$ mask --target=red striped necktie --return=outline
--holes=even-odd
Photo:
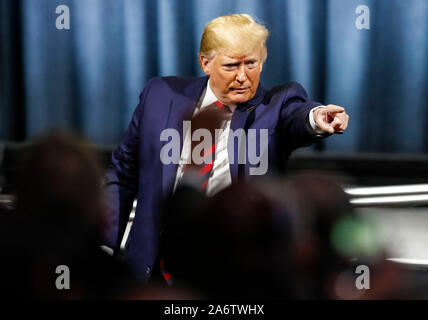
[[[216,146],[216,139],[215,130],[221,128],[225,121],[230,120],[232,115],[232,112],[230,108],[219,101],[217,101],[202,109],[192,120],[192,136],[194,131],[200,128],[209,129],[213,143],[210,148],[205,148],[200,156],[203,160],[202,164],[195,164],[192,158],[192,164],[184,166],[183,180],[185,180],[185,176],[188,176],[190,171],[193,171],[192,185],[198,186],[198,189],[205,191],[207,187],[209,179],[211,175],[215,158]],[[192,157],[194,148],[196,144],[201,143],[198,141],[192,141],[191,156]],[[196,178],[195,171],[197,171],[197,176]]]
[[[192,120],[192,135],[194,130],[201,128],[209,129],[213,143],[211,147],[212,148],[204,149],[202,154],[203,162],[199,165],[194,164],[193,159],[191,164],[184,167],[184,170],[182,180],[186,180],[187,176],[192,176],[187,181],[192,185],[197,186],[198,189],[205,191],[212,171],[215,158],[216,142],[215,137],[215,129],[220,129],[225,121],[231,119],[232,113],[231,108],[218,101],[217,101],[212,104],[202,109]],[[160,272],[168,285],[173,285],[173,278],[166,268],[163,257],[160,258]],[[195,145],[192,140],[191,157]],[[193,176],[189,173],[192,172]]]

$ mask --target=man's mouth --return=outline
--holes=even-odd
[[[243,93],[250,88],[247,87],[245,88],[231,88],[231,90],[236,92],[239,93]]]

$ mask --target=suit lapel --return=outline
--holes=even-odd
[[[232,183],[236,183],[241,178],[239,171],[241,165],[243,170],[248,164],[247,157],[248,147],[245,139],[241,139],[241,144],[237,147],[236,147],[231,135],[232,131],[236,131],[238,129],[243,129],[245,133],[245,138],[247,135],[247,131],[250,125],[251,125],[249,117],[252,113],[254,115],[255,110],[262,101],[264,97],[266,92],[264,88],[260,84],[255,95],[252,99],[245,103],[238,105],[232,117],[228,141],[229,166],[230,168]],[[246,148],[245,153],[241,155],[246,164],[239,164],[239,151],[244,149],[244,143]],[[233,158],[233,162],[231,161]]]
[[[183,147],[183,120],[190,120],[201,96],[208,80],[208,76],[203,78],[199,78],[192,82],[180,92],[176,92],[172,98],[169,108],[168,118],[166,128],[178,130],[180,136],[180,155]],[[178,164],[171,163],[167,165],[162,165],[162,186],[164,197],[171,193],[173,188],[178,166]],[[163,145],[167,142],[163,142],[161,148]]]

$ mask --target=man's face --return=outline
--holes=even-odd
[[[211,59],[207,59],[206,57],[200,56],[200,60],[203,70],[210,78],[210,86],[212,90],[222,103],[229,105],[235,105],[246,102],[254,97],[258,86],[263,65],[261,48],[248,55],[234,56],[230,56],[219,53]]]

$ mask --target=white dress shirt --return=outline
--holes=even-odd
[[[206,190],[207,196],[212,196],[232,183],[228,157],[227,146],[230,128],[231,120],[227,120],[222,123],[221,131],[215,150],[215,159]],[[174,191],[183,176],[184,170],[184,166],[190,162],[191,150],[191,137],[188,132],[188,126],[183,133],[183,146],[175,180]],[[198,105],[195,109],[193,116],[194,117],[204,108],[219,100],[215,95],[211,89],[209,79],[207,85],[199,101]],[[316,133],[323,133],[316,124],[313,117],[313,110],[323,106],[319,106],[310,110],[309,121],[312,128]],[[228,105],[232,112],[234,112],[237,106]]]

